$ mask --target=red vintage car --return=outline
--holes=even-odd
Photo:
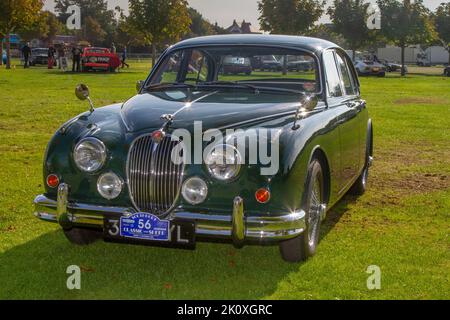
[[[82,60],[82,70],[85,71],[96,70],[100,70],[114,72],[118,68],[120,64],[120,60],[116,53],[112,53],[108,48],[92,47],[87,47],[83,49]]]

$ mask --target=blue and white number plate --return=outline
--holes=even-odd
[[[158,217],[148,213],[136,213],[132,215],[127,217],[123,216],[120,219],[120,236],[130,238],[159,241],[170,241],[170,225],[169,221],[165,220],[160,220]]]

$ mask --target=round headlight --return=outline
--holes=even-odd
[[[193,177],[188,179],[183,183],[182,190],[182,194],[184,199],[191,204],[195,205],[203,202],[206,198],[208,193],[208,189],[205,181],[198,177]]]
[[[93,137],[89,137],[81,140],[75,147],[74,152],[74,160],[77,167],[83,171],[90,172],[96,171],[102,167],[106,159],[106,148],[103,143],[99,140]]]
[[[239,173],[241,166],[241,156],[238,150],[234,146],[225,144],[227,145],[219,145],[213,148],[210,153],[206,156],[205,161],[207,167],[210,174],[216,179],[225,181],[236,177]]]
[[[111,172],[102,174],[98,179],[97,184],[97,189],[100,195],[108,200],[116,198],[120,194],[122,190],[123,184],[123,180],[118,176]]]

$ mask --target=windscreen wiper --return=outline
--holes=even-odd
[[[208,82],[203,82],[198,84],[197,86],[200,87],[206,86],[207,87],[213,87],[215,88],[220,87],[229,88],[227,87],[249,89],[253,91],[257,94],[259,93],[259,88],[249,84],[242,83],[235,81],[212,81]]]
[[[158,90],[171,89],[178,89],[183,88],[194,89],[198,87],[195,85],[178,82],[162,82],[164,83],[152,84],[150,85],[145,87],[144,89],[148,91]]]

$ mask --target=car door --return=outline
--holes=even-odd
[[[326,50],[323,54],[323,61],[326,72],[327,100],[329,108],[334,108],[338,116],[339,130],[339,141],[336,142],[339,144],[340,159],[339,172],[338,193],[344,192],[352,180],[357,171],[359,160],[358,152],[359,148],[359,126],[357,118],[358,109],[354,107],[355,99],[354,95],[348,94],[342,77],[335,50]]]
[[[361,166],[361,151],[363,144],[361,140],[361,135],[362,111],[365,107],[365,102],[360,99],[358,86],[352,73],[349,58],[342,52],[338,50],[335,53],[336,62],[340,77],[344,95],[343,104],[343,111],[340,115],[341,119],[340,134],[342,168],[342,176],[344,184],[342,191],[345,191],[346,187],[358,176]]]

